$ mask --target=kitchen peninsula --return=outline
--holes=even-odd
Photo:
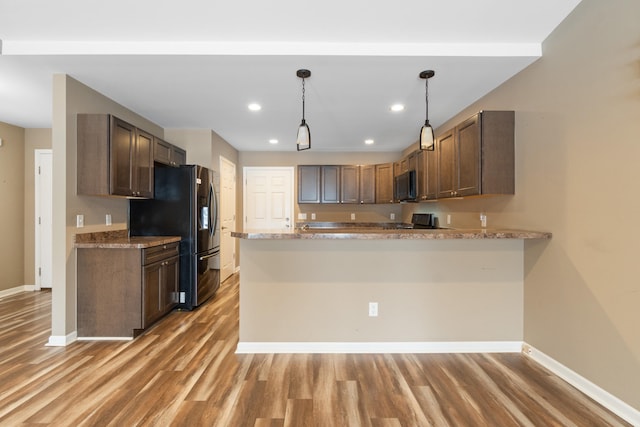
[[[354,352],[519,351],[523,336],[524,241],[532,239],[540,244],[551,237],[551,233],[493,229],[464,230],[444,229],[422,230],[389,229],[367,225],[345,227],[297,229],[292,233],[254,232],[235,232],[231,235],[239,239],[242,268],[240,279],[240,337],[237,352]]]

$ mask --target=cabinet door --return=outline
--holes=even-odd
[[[143,322],[142,329],[146,328],[162,316],[164,307],[161,296],[162,294],[162,273],[161,271],[163,267],[162,262],[152,264],[143,267],[143,296],[142,300],[143,308]]]
[[[170,165],[171,163],[172,145],[169,143],[158,138],[154,138],[154,150],[153,155],[154,161],[160,163]]]
[[[456,155],[455,142],[455,133],[453,129],[440,136],[437,141],[438,165],[438,198],[444,198],[453,197],[457,188]]]
[[[320,183],[321,167],[314,165],[305,165],[303,166],[298,166],[298,203],[320,203],[321,199],[320,194]]]
[[[427,179],[425,195],[428,200],[436,199],[438,196],[438,156],[436,151],[425,151],[426,163],[427,164],[426,169]],[[437,140],[436,142],[436,148],[437,146]]]
[[[136,136],[136,128],[133,126],[113,116],[111,124],[110,157],[110,193],[114,195],[129,196],[133,196],[134,186],[134,178],[132,174],[133,168],[133,159],[135,154]]]
[[[161,298],[162,305],[161,309],[162,313],[166,313],[173,309],[174,306],[178,303],[179,281],[179,257],[174,257],[163,262],[163,266],[161,270],[161,283],[162,281]]]
[[[464,196],[480,194],[480,127],[477,114],[469,119],[457,126],[455,130],[456,134],[457,162],[457,175],[458,181],[456,191],[456,196]]]
[[[432,200],[437,198],[438,191],[437,187],[438,183],[437,166],[437,151],[421,151],[418,156],[417,163],[418,199],[421,200]]]
[[[342,203],[349,204],[360,203],[360,196],[359,192],[360,182],[359,166],[340,166],[340,202]]]
[[[376,199],[376,169],[375,165],[365,165],[360,167],[360,190],[359,188],[360,203],[365,204],[371,204],[375,203]]]
[[[173,166],[178,166],[186,164],[186,151],[176,146],[172,147],[171,158],[171,162]]]
[[[321,203],[340,203],[340,166],[322,166],[321,181],[322,179],[321,192]]]
[[[380,204],[394,203],[393,191],[394,163],[386,163],[384,164],[379,164],[375,166],[375,178],[376,182],[375,187],[375,203]]]
[[[134,162],[134,195],[137,196],[150,198],[153,197],[153,187],[154,183],[153,168],[153,141],[154,139],[152,135],[137,128]]]

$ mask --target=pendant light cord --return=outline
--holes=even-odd
[[[428,105],[429,107],[428,100],[428,84],[429,78],[426,78],[425,81],[425,97],[426,109],[426,113],[425,124],[427,124],[429,123],[428,116],[429,118],[428,111]]]
[[[305,117],[305,78],[302,78],[302,120],[304,123]]]

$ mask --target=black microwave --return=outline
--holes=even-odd
[[[401,201],[416,201],[417,197],[416,172],[415,170],[410,170],[399,175],[394,178],[394,188],[395,196],[396,200]]]

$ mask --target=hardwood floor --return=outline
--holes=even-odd
[[[44,346],[50,334],[51,293],[31,292],[0,299],[0,426],[40,425],[65,426],[332,426],[630,426],[540,366],[519,354],[275,354],[234,355],[238,337],[238,277],[233,275],[221,288],[215,298],[194,312],[174,312],[132,342],[77,342],[65,348]]]

